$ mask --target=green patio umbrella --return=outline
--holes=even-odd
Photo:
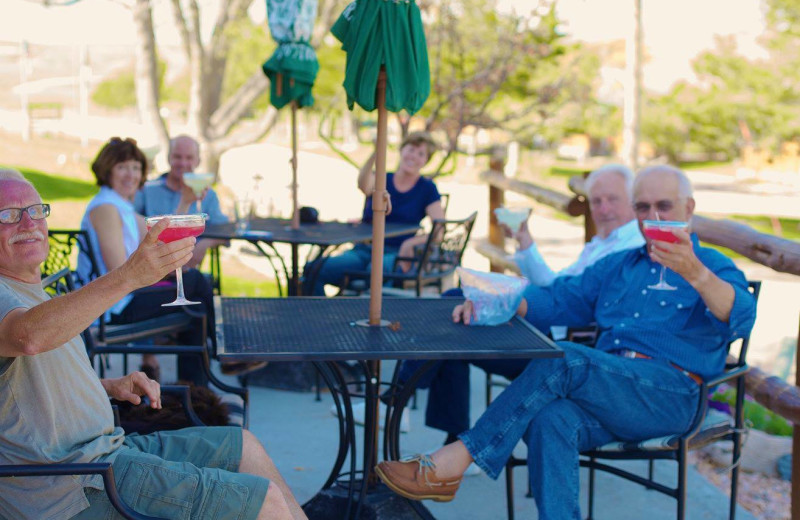
[[[346,7],[331,29],[334,36],[342,42],[342,48],[347,53],[344,85],[350,110],[356,103],[367,111],[378,110],[375,185],[373,196],[373,234],[369,326],[381,325],[381,297],[386,207],[384,199],[386,195],[386,148],[387,110],[394,112],[405,110],[410,114],[416,113],[424,104],[430,92],[430,78],[426,42],[419,9],[414,0],[357,0]]]
[[[311,92],[319,67],[314,49],[309,44],[317,11],[317,0],[267,0],[268,22],[273,39],[278,43],[278,47],[270,58],[262,66],[262,70],[270,78],[270,101],[278,110],[287,104],[291,104],[292,114],[292,194],[293,206],[292,227],[296,230],[299,226],[299,214],[297,198],[297,150],[296,111],[298,107],[312,106],[314,101]]]

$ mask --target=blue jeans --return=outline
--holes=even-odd
[[[304,269],[304,278],[303,295],[320,296],[325,296],[324,285],[330,285],[341,286],[344,280],[345,273],[349,271],[370,271],[372,259],[372,247],[364,244],[358,244],[351,249],[341,254],[317,259],[307,264]],[[393,266],[399,248],[385,246],[383,261],[383,272],[390,272]],[[313,287],[310,286],[313,280]]]
[[[429,427],[441,430],[451,435],[456,435],[468,429],[470,425],[470,365],[474,365],[491,374],[498,374],[510,380],[514,379],[521,374],[529,363],[529,359],[481,359],[479,360],[448,360],[436,362],[417,382],[417,388],[429,388],[426,407],[425,424]],[[407,381],[419,367],[427,362],[423,360],[405,360],[402,365],[397,379],[401,382]]]
[[[686,432],[699,410],[699,385],[664,361],[645,359],[628,359],[569,342],[562,342],[558,344],[564,351],[564,358],[535,360],[494,400],[472,429],[459,436],[477,464],[492,478],[497,479],[518,441],[524,438],[528,445],[528,467],[532,490],[541,520],[556,519],[580,519],[579,500],[579,452],[616,439],[630,441]]]

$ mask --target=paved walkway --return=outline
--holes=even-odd
[[[323,484],[334,461],[338,443],[336,418],[330,412],[332,400],[326,392],[319,403],[312,393],[288,392],[251,386],[251,430],[262,442],[301,503],[313,497]],[[596,518],[601,519],[628,520],[667,520],[675,518],[675,503],[672,499],[609,475],[597,474]],[[438,520],[484,520],[505,518],[506,513],[504,476],[495,482],[483,474],[466,478],[455,500],[447,505],[426,501],[426,505]],[[726,518],[728,498],[698,474],[693,468],[689,470],[689,484],[688,519],[714,520]],[[410,411],[411,431],[402,435],[401,448],[404,453],[414,453],[439,447],[445,437],[442,433],[424,426],[424,405],[427,392],[422,390],[418,393],[420,409]],[[524,497],[527,478],[524,468],[517,468],[515,475],[515,504],[518,519],[537,519],[533,500]],[[482,371],[473,368],[472,383],[475,390],[472,397],[472,420],[484,410],[482,389],[485,377]],[[665,482],[673,483],[675,478],[674,463],[662,461],[656,465],[657,474],[662,475]],[[166,357],[162,362],[162,377],[167,382],[174,373],[174,362]],[[583,508],[586,500],[586,471],[581,470]],[[755,520],[752,515],[740,508],[737,517],[741,520]],[[627,465],[646,471],[646,464],[636,462]],[[392,363],[383,363],[384,374],[391,374]],[[119,370],[122,362],[112,360],[113,368]],[[357,427],[356,436],[361,437],[364,429]],[[221,376],[235,385],[234,378]],[[133,359],[130,366],[137,366]]]

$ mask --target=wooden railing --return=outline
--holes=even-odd
[[[567,185],[573,193],[569,195],[529,183],[505,177],[504,172],[505,153],[501,148],[495,148],[490,159],[490,169],[481,174],[481,179],[489,184],[489,221],[488,240],[474,243],[473,247],[490,261],[490,269],[495,272],[511,271],[519,273],[518,268],[505,251],[505,238],[494,214],[494,209],[503,206],[505,190],[523,195],[573,217],[583,216],[586,242],[590,240],[595,233],[581,175],[572,177]],[[727,220],[716,220],[694,214],[692,221],[692,229],[701,241],[730,249],[754,261],[778,271],[800,276],[800,243],[759,232],[745,225]],[[766,373],[756,367],[752,367],[746,378],[747,393],[760,404],[794,424],[800,424],[800,334],[799,330],[795,355],[796,363],[796,386],[790,385],[778,377]],[[799,455],[793,457],[792,470],[792,520],[800,520],[800,428],[794,428],[793,441],[793,453]]]

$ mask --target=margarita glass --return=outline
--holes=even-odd
[[[675,221],[645,220],[642,223],[642,228],[645,236],[650,239],[672,243],[678,243],[679,239],[673,234],[673,230],[685,230],[689,227],[687,222]],[[675,290],[677,288],[665,282],[665,275],[666,267],[662,264],[659,281],[656,285],[649,285],[648,288],[658,290]]]
[[[210,187],[213,183],[215,177],[213,173],[203,173],[187,172],[183,174],[183,182],[192,189],[195,194],[199,199],[202,195],[205,189]],[[198,210],[201,210],[201,201],[198,200]]]
[[[201,235],[205,228],[205,221],[208,216],[204,213],[197,214],[169,215],[164,215],[149,217],[145,218],[148,231],[162,219],[166,218],[169,219],[169,226],[159,234],[158,239],[166,244],[186,237]],[[162,306],[172,306],[200,304],[202,302],[190,301],[185,298],[182,276],[182,268],[176,269],[177,297],[173,302],[162,304]]]
[[[522,223],[527,220],[530,215],[530,209],[516,209],[501,207],[494,210],[495,215],[499,223],[504,224],[510,229],[512,233],[516,233],[519,229]]]

